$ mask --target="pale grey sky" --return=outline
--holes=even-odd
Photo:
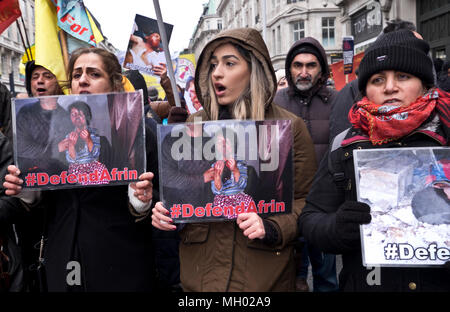
[[[92,13],[101,25],[102,32],[115,47],[123,51],[126,49],[132,28],[135,15],[138,14],[151,18],[156,19],[156,15],[153,4],[153,0],[83,0],[84,4]],[[169,45],[169,49],[172,54],[177,51],[179,52],[188,47],[189,42],[203,10],[203,3],[207,3],[209,0],[159,0],[162,16],[164,22],[174,25]]]

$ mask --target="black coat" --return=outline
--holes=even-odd
[[[358,80],[356,79],[346,84],[345,87],[340,90],[334,98],[331,104],[330,125],[330,141],[337,135],[351,126],[351,124],[348,118],[348,114],[352,106],[358,101],[362,98],[358,88]]]
[[[450,291],[450,272],[444,269],[428,268],[402,268],[382,267],[380,272],[381,280],[381,285],[369,286],[367,282],[367,276],[371,271],[366,269],[362,264],[362,257],[360,248],[355,249],[348,246],[339,239],[336,228],[336,212],[340,206],[346,199],[356,201],[356,189],[352,153],[352,149],[412,147],[442,146],[438,141],[422,133],[417,132],[399,140],[378,146],[374,146],[367,140],[358,140],[346,146],[340,146],[331,152],[333,160],[340,160],[346,176],[350,181],[345,181],[342,185],[352,185],[345,190],[336,184],[329,169],[328,163],[329,151],[321,163],[309,194],[306,200],[306,204],[298,221],[300,231],[307,241],[323,251],[329,253],[342,254],[343,268],[340,274],[340,289],[346,291],[409,291],[410,283],[415,283],[417,287],[416,291]],[[348,132],[346,139],[357,135],[357,131],[353,129]]]
[[[154,271],[152,245],[152,228],[148,218],[140,223],[130,213],[127,191],[128,187],[124,186],[106,186],[44,192],[42,200],[47,209],[48,240],[44,248],[48,291],[151,291],[154,286]],[[147,169],[155,174],[153,181],[154,191],[158,189],[156,139],[146,127]],[[72,278],[76,272],[75,267],[70,265],[71,261],[76,261],[80,264],[81,272],[81,285],[68,286],[67,279],[73,282],[77,280]],[[157,190],[153,195],[153,203],[159,201]]]
[[[301,93],[295,92],[288,88],[283,89],[277,92],[274,101],[277,104],[303,119],[308,129],[314,144],[317,162],[320,162],[327,150],[329,142],[329,120],[332,106],[330,106],[337,92],[325,86],[321,86],[311,97],[305,97],[300,94]]]
[[[288,51],[285,62],[286,79],[288,83],[288,87],[278,91],[275,96],[274,102],[289,111],[302,118],[306,125],[313,141],[314,145],[317,162],[320,162],[328,147],[329,141],[329,121],[333,100],[337,92],[327,87],[327,80],[330,74],[326,53],[321,44],[315,39],[311,37],[306,37],[295,42]],[[303,48],[314,50],[321,67],[321,72],[315,84],[309,90],[303,91],[298,90],[295,85],[295,77],[292,77],[290,69],[295,56],[301,53],[311,53],[306,51],[300,52]]]
[[[4,135],[10,139],[12,138],[11,112],[11,96],[10,92],[4,84],[0,83],[0,130]]]

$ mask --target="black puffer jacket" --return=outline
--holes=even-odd
[[[346,200],[356,201],[357,198],[352,151],[356,149],[379,148],[416,147],[442,146],[441,142],[421,132],[417,131],[401,139],[378,146],[372,145],[368,138],[363,136],[353,128],[346,133],[342,144],[332,144],[330,148],[320,165],[311,189],[306,201],[306,205],[299,219],[299,230],[306,240],[325,252],[338,254],[342,254],[343,266],[339,280],[340,289],[344,291],[450,291],[450,273],[448,269],[384,267],[380,269],[380,284],[371,286],[367,282],[370,278],[369,274],[372,270],[366,269],[362,264],[361,248],[355,249],[350,248],[338,238],[336,226],[336,212],[341,204]],[[328,157],[342,165],[338,166],[345,172],[346,179],[339,183],[333,176],[328,161]]]
[[[11,96],[9,91],[5,85],[1,83],[0,84],[0,130],[4,135],[10,139],[12,139],[11,118]]]
[[[299,116],[304,120],[314,143],[316,158],[319,163],[327,149],[329,141],[329,120],[331,109],[331,104],[337,92],[331,89],[326,86],[327,80],[330,74],[325,51],[318,41],[311,37],[307,37],[298,41],[292,46],[287,55],[285,64],[286,78],[288,82],[288,87],[277,92],[274,101],[277,104]],[[292,61],[297,54],[298,49],[304,45],[309,45],[316,49],[320,56],[319,60],[322,69],[322,73],[316,84],[309,91],[301,92],[296,88],[291,75],[290,68]]]

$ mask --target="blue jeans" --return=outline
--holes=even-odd
[[[307,279],[309,263],[311,264],[313,277],[313,292],[329,292],[338,291],[338,283],[336,269],[336,256],[332,254],[326,254],[317,249],[312,245],[306,242],[301,252],[301,260],[302,264],[297,273],[297,277],[299,277]]]

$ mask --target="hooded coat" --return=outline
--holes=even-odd
[[[305,203],[305,197],[309,190],[316,168],[313,146],[311,138],[303,121],[291,113],[272,103],[276,90],[276,79],[267,48],[259,32],[251,28],[229,30],[222,32],[205,46],[199,58],[195,77],[195,84],[197,95],[204,109],[190,116],[188,122],[200,117],[204,121],[211,120],[208,89],[209,59],[216,48],[225,43],[237,43],[255,55],[262,65],[270,83],[270,92],[265,105],[265,119],[278,119],[291,120],[294,145],[293,161],[295,170],[294,185],[294,201],[291,213],[270,216],[264,219],[272,224],[278,233],[278,241],[270,245],[259,239],[249,240],[235,222],[195,223],[187,224],[180,232],[181,239],[180,248],[181,283],[185,291],[295,291],[295,268],[293,247],[298,235],[296,223],[299,215]]]
[[[313,38],[309,37],[297,41],[289,50],[286,59],[285,65],[286,79],[288,83],[288,87],[278,91],[273,102],[302,118],[305,122],[314,143],[317,161],[321,160],[327,149],[329,141],[329,118],[331,110],[331,104],[337,92],[327,87],[327,80],[330,74],[329,68],[325,51],[319,42]],[[314,86],[309,90],[302,92],[297,89],[290,70],[293,59],[300,53],[310,53],[308,52],[301,52],[300,49],[305,47],[315,52],[314,54],[318,59],[321,66],[321,75]]]

